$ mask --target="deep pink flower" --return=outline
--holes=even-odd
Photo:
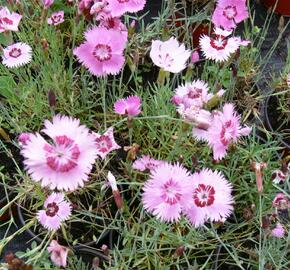
[[[151,213],[159,219],[165,221],[176,221],[180,218],[182,210],[183,210],[191,206],[192,191],[192,187],[190,173],[184,168],[178,164],[173,165],[165,163],[151,170],[150,178],[145,184],[144,189],[143,187],[142,201],[146,210]]]
[[[145,5],[146,1],[147,0],[107,0],[108,4],[108,8],[109,8],[113,17],[119,17],[128,12],[133,13],[133,12],[137,12],[143,9]]]
[[[231,194],[232,189],[232,185],[228,182],[220,172],[209,170],[211,169],[204,169],[198,173],[194,173],[191,180],[191,185],[193,186],[193,190],[192,195],[190,201],[192,207],[185,209],[184,212],[190,221],[195,227],[199,227],[208,221],[216,222],[221,220],[225,220],[228,216],[229,217],[233,210],[233,198]]]
[[[148,170],[150,171],[157,168],[159,166],[165,163],[165,161],[161,160],[157,160],[153,158],[148,155],[143,155],[132,164],[133,169],[138,170],[143,172],[144,171]]]
[[[7,31],[18,31],[18,26],[20,21],[22,17],[23,16],[19,14],[14,12],[11,13],[7,7],[1,7],[0,5],[0,33]]]
[[[50,16],[47,20],[47,23],[51,25],[58,25],[64,22],[64,11],[60,11],[52,13],[51,18]]]
[[[56,240],[52,240],[50,244],[47,248],[47,249],[50,254],[50,258],[51,260],[56,266],[65,268],[67,264],[67,257],[69,249],[70,248],[60,245]]]
[[[271,235],[274,237],[279,238],[283,238],[285,234],[285,230],[281,223],[278,222],[276,225],[276,227],[271,231]]]
[[[196,51],[194,51],[191,56],[191,63],[194,64],[200,60],[199,53]]]
[[[114,104],[114,111],[118,114],[122,115],[126,115],[130,116],[130,117],[139,115],[141,111],[141,98],[137,96],[129,96],[129,97],[122,99],[117,100]]]
[[[233,104],[225,104],[222,112],[217,112],[213,114],[212,122],[211,122],[210,126],[207,131],[202,134],[196,134],[194,129],[192,134],[199,139],[207,140],[209,145],[213,149],[214,159],[217,160],[222,159],[226,154],[228,148],[231,143],[236,143],[240,136],[247,136],[251,132],[251,128],[247,127],[242,128],[240,122],[240,116],[235,112]]]
[[[42,2],[44,6],[45,9],[48,9],[54,2],[54,0],[42,0]]]
[[[28,144],[26,143],[30,141],[30,139],[31,133],[24,132],[20,134],[18,138],[18,142],[20,146],[21,145],[22,146]]]
[[[53,118],[52,122],[45,120],[45,128],[41,131],[51,138],[51,142],[47,142],[39,133],[31,135],[30,140],[23,148],[21,152],[25,159],[24,163],[28,171],[31,176],[32,180],[39,182],[40,181],[42,186],[46,186],[52,189],[74,190],[83,186],[85,181],[88,181],[88,176],[97,157],[97,151],[95,145],[95,137],[90,132],[88,128],[80,124],[80,120],[64,116],[58,115]]]
[[[237,24],[246,19],[249,17],[246,0],[218,0],[216,8],[213,14],[212,21],[215,25],[217,27],[221,27],[225,29],[230,29],[235,28]]]
[[[77,57],[80,62],[93,74],[97,76],[103,76],[109,74],[115,74],[119,73],[125,61],[123,53],[126,45],[126,40],[124,36],[120,31],[112,29],[108,29],[101,27],[93,27],[92,29],[88,30],[85,34],[86,41],[78,47],[74,49],[74,53]]]
[[[11,45],[3,49],[3,57],[2,63],[6,66],[10,68],[18,67],[26,64],[30,62],[32,58],[32,51],[31,47],[27,44],[19,42]]]
[[[94,133],[95,139],[95,144],[98,156],[99,155],[103,160],[111,151],[121,148],[116,142],[114,138],[114,131],[113,127],[110,127],[103,135],[97,134],[99,133]]]
[[[154,64],[159,67],[166,71],[174,73],[178,73],[184,69],[185,69],[187,60],[190,58],[191,52],[188,50],[186,50],[184,44],[180,45],[176,38],[171,37],[169,40],[163,42],[159,40],[153,40],[150,52],[150,56]]]
[[[37,212],[37,218],[41,225],[45,227],[46,229],[51,230],[58,230],[60,227],[62,222],[66,220],[70,217],[72,208],[71,209],[71,204],[65,200],[64,195],[63,193],[52,193],[52,194],[48,196],[44,203],[44,210],[41,210]]]
[[[200,38],[200,46],[203,53],[206,58],[207,59],[216,60],[214,61],[220,62],[227,61],[231,55],[232,54],[237,51],[241,44],[241,39],[236,37],[229,37],[229,35],[233,32],[229,31],[223,31],[222,29],[216,28],[214,33],[211,37],[207,35],[202,35]]]

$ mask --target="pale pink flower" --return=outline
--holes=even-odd
[[[107,0],[108,4],[108,8],[109,8],[113,17],[119,17],[128,12],[133,13],[133,12],[137,12],[143,9],[146,3],[146,0]]]
[[[44,6],[45,9],[48,9],[54,2],[54,0],[42,0],[42,2]]]
[[[290,208],[290,202],[288,197],[283,193],[278,193],[275,197],[273,201],[272,202],[272,206],[279,209],[285,209]]]
[[[50,16],[47,20],[47,23],[51,25],[58,25],[64,22],[64,11],[60,11],[52,13],[51,18]]]
[[[219,62],[227,61],[231,55],[237,51],[241,44],[241,40],[236,38],[237,37],[228,37],[228,36],[231,32],[224,31],[220,29],[216,28],[215,33],[211,37],[207,35],[202,35],[200,38],[200,46],[203,53],[206,58],[209,59]]]
[[[285,230],[281,223],[278,222],[276,225],[276,226],[273,230],[272,228],[271,235],[274,237],[279,238],[283,238],[285,234]]]
[[[126,115],[130,116],[130,117],[139,115],[141,112],[141,98],[137,96],[129,96],[129,97],[122,99],[117,100],[114,104],[114,111],[118,114],[122,115]]]
[[[105,0],[95,0],[95,2],[93,6],[91,7],[90,12],[91,15],[95,15],[95,19],[98,21],[108,20],[112,19],[117,18],[112,16],[110,8],[109,10],[108,2]],[[111,28],[113,27],[108,27]]]
[[[20,42],[11,45],[3,49],[2,63],[9,68],[12,68],[21,66],[26,64],[30,62],[32,58],[32,51],[31,47],[28,44]]]
[[[191,83],[187,82],[183,85],[182,85],[175,89],[175,96],[172,98],[177,101],[177,105],[183,104],[185,108],[185,109],[194,106],[201,108],[213,97],[213,94],[209,93],[208,94],[209,89],[208,84],[205,82],[201,80],[196,80]]]
[[[231,29],[236,27],[236,25],[249,17],[246,0],[218,0],[217,5],[212,17],[212,21],[215,25],[217,27],[221,27],[225,29]]]
[[[169,40],[163,42],[159,40],[153,40],[150,52],[150,56],[154,64],[159,67],[167,71],[174,73],[178,73],[186,68],[186,63],[192,53],[188,50],[186,50],[184,44],[180,45],[176,38],[171,37]]]
[[[207,130],[211,124],[212,119],[212,115],[209,111],[202,109],[199,107],[193,105],[189,107],[186,108],[182,103],[181,105],[179,105],[177,110],[180,115],[181,115],[183,119],[190,123],[191,123],[195,124],[195,128],[203,130]]]
[[[222,112],[217,112],[213,113],[213,117],[210,126],[207,131],[202,134],[196,134],[193,130],[193,135],[200,139],[207,140],[209,145],[213,149],[214,159],[217,160],[222,159],[226,154],[228,148],[231,143],[236,143],[240,136],[247,136],[251,132],[251,128],[247,127],[241,127],[240,120],[240,116],[235,112],[233,104],[225,104]]]
[[[52,240],[50,244],[47,248],[47,249],[50,254],[50,258],[51,260],[56,266],[65,268],[67,264],[67,257],[69,249],[70,248],[60,245],[56,240]]]
[[[148,155],[144,155],[139,158],[140,159],[135,160],[133,164],[132,165],[133,169],[140,171],[143,171],[141,172],[148,170],[150,171],[155,169],[159,166],[165,163],[165,161],[159,160],[157,160],[153,158]]]
[[[11,13],[7,7],[1,7],[0,5],[0,33],[7,31],[18,31],[18,26],[20,21],[22,17],[23,16],[19,14],[14,12]]]
[[[232,190],[232,185],[224,177],[220,172],[209,170],[211,169],[204,169],[198,173],[194,173],[191,180],[191,184],[193,188],[192,195],[190,199],[191,207],[184,210],[184,212],[192,224],[196,227],[203,225],[206,221],[218,222],[216,221],[224,220],[229,217],[233,210],[233,198],[231,194]]]
[[[289,72],[286,79],[288,87],[290,87],[290,74]]]
[[[196,51],[194,51],[191,56],[191,63],[194,64],[200,60],[199,53]]]
[[[71,204],[65,200],[64,195],[63,193],[52,193],[52,194],[48,196],[44,203],[44,210],[39,210],[37,213],[37,218],[41,225],[45,227],[46,229],[51,230],[58,230],[60,227],[62,222],[66,220],[70,217],[72,209]]]
[[[18,142],[20,146],[26,145],[30,140],[31,133],[24,132],[20,134],[18,138]]]
[[[94,4],[94,0],[78,0],[78,13],[80,14],[86,10],[91,8]]]
[[[95,145],[97,152],[98,155],[103,159],[112,151],[116,150],[121,148],[116,142],[114,138],[114,131],[113,127],[110,127],[105,133],[101,135],[97,133],[94,133],[95,139]]]
[[[41,131],[51,138],[51,142],[47,142],[39,133],[30,136],[30,141],[23,147],[21,152],[25,159],[24,163],[32,179],[37,182],[41,182],[41,186],[46,186],[51,189],[66,190],[76,190],[79,186],[83,187],[88,178],[98,153],[95,146],[95,137],[90,132],[88,128],[80,124],[80,120],[65,116],[57,115],[53,117],[52,122],[45,120],[45,128]]]
[[[274,184],[280,184],[281,182],[285,182],[285,181],[287,177],[286,173],[285,175],[281,170],[274,170],[272,174],[272,180]]]
[[[74,49],[74,55],[76,55],[79,61],[93,74],[97,76],[104,76],[108,74],[115,74],[119,73],[125,61],[123,53],[126,45],[126,40],[124,36],[120,31],[112,29],[108,29],[101,27],[93,27],[92,29],[88,30],[85,34],[86,41],[78,47]]]
[[[163,221],[177,221],[180,217],[183,210],[191,206],[192,190],[192,186],[190,174],[185,168],[178,164],[173,165],[165,163],[151,170],[150,178],[145,184],[144,189],[143,187],[142,201],[146,210],[151,213],[159,219]]]

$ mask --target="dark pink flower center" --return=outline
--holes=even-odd
[[[96,139],[96,141],[97,147],[100,152],[105,153],[106,153],[112,148],[113,144],[109,136],[103,135]]]
[[[14,58],[18,58],[22,54],[21,49],[17,48],[15,48],[11,49],[11,51],[9,52],[9,56]]]
[[[170,53],[166,53],[164,58],[163,56],[162,58],[162,55],[160,54],[158,55],[160,63],[162,63],[160,64],[168,67],[171,67],[174,61],[174,59],[168,54]],[[161,51],[161,48],[160,49]]]
[[[13,25],[13,21],[6,17],[2,18],[0,18],[0,24],[4,24]]]
[[[55,15],[51,17],[51,19],[53,23],[54,24],[59,23],[61,21],[62,17],[62,15]]]
[[[211,38],[210,42],[211,46],[217,50],[224,50],[226,46],[228,41],[227,40],[226,38],[220,35],[218,35],[214,38]]]
[[[131,0],[116,0],[120,3],[126,3],[130,1]]]
[[[96,44],[94,51],[93,50],[93,55],[97,60],[101,62],[110,60],[112,56],[112,51],[111,47],[105,44],[98,44],[97,46]]]
[[[220,135],[220,139],[223,144],[223,145],[227,146],[231,141],[234,136],[234,131],[232,126],[232,122],[233,121],[229,120],[222,126],[222,129]]]
[[[179,186],[178,183],[174,182],[173,179],[169,179],[164,185],[163,187],[163,191],[162,198],[166,204],[173,205],[179,202],[181,198],[182,194]]]
[[[226,18],[230,20],[234,19],[237,15],[237,10],[235,6],[227,6],[225,9],[224,7],[223,14]]]
[[[54,201],[53,203],[49,203],[46,208],[46,215],[52,217],[53,217],[58,213],[59,207]]]
[[[202,94],[202,89],[196,88],[195,87],[191,89],[190,90],[188,93],[188,98],[195,99],[200,98]]]
[[[68,172],[77,166],[77,162],[80,154],[80,151],[78,146],[73,140],[69,138],[65,135],[61,136],[56,136],[55,140],[54,141],[54,145],[47,144],[43,147],[46,152],[46,162],[49,167],[53,170],[57,172],[62,172],[60,173]]]
[[[199,184],[197,188],[196,188],[194,192],[193,197],[195,203],[198,207],[202,207],[209,206],[213,204],[215,199],[214,194],[215,196],[215,191],[213,187],[209,185]]]

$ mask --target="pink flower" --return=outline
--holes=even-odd
[[[186,50],[184,44],[179,45],[179,44],[176,38],[171,37],[170,39],[164,42],[157,40],[153,40],[150,53],[150,56],[154,64],[166,71],[174,73],[178,73],[183,70],[186,66],[186,62],[189,58],[191,54],[190,50]]]
[[[191,63],[194,64],[200,60],[199,53],[196,51],[194,51],[191,56]]]
[[[114,132],[113,127],[110,127],[103,135],[97,134],[99,133],[94,133],[95,139],[95,144],[98,156],[99,155],[103,160],[111,151],[121,148],[116,142],[114,138]]]
[[[74,53],[77,57],[80,62],[93,74],[97,76],[103,76],[109,74],[115,74],[119,73],[125,61],[123,54],[126,44],[126,40],[121,32],[117,30],[98,27],[93,27],[92,29],[88,30],[85,34],[86,41],[74,50]]]
[[[55,25],[53,26],[60,24],[64,22],[64,11],[60,11],[52,13],[51,18],[50,16],[47,20],[47,23],[51,25]]]
[[[285,181],[287,177],[286,173],[285,175],[281,170],[274,170],[272,174],[272,180],[274,184],[280,184],[281,182],[285,182]]]
[[[63,267],[65,268],[67,264],[67,257],[69,249],[70,248],[60,245],[56,240],[52,240],[50,244],[47,248],[48,252],[51,253],[50,256],[51,261],[57,266],[59,267]]]
[[[185,108],[189,108],[191,106],[195,106],[201,108],[213,97],[213,94],[209,93],[208,92],[209,88],[207,83],[201,80],[196,80],[191,83],[187,82],[183,85],[182,85],[175,89],[175,93],[174,100],[178,100],[177,102],[179,106],[179,104],[183,104]]]
[[[108,8],[109,8],[113,17],[119,17],[126,13],[127,12],[134,13],[132,12],[137,12],[143,9],[145,5],[146,1],[147,0],[107,0],[108,4]]]
[[[273,201],[272,202],[272,206],[279,209],[285,209],[290,208],[290,202],[288,198],[285,194],[281,193],[278,193],[275,197]]]
[[[204,169],[198,173],[194,173],[191,180],[191,184],[193,188],[193,192],[190,199],[191,207],[185,210],[184,212],[190,221],[195,227],[199,227],[208,221],[216,222],[221,220],[225,220],[228,216],[229,217],[233,210],[233,198],[231,194],[232,189],[232,185],[228,182],[220,172],[209,170],[211,169]]]
[[[159,166],[165,163],[165,161],[159,160],[157,160],[153,158],[148,155],[144,155],[135,161],[134,162],[132,166],[133,169],[141,171],[150,170],[150,171],[155,169]]]
[[[251,132],[251,128],[247,127],[242,128],[240,124],[240,118],[234,110],[234,106],[231,104],[225,104],[222,112],[217,112],[213,114],[212,122],[206,133],[200,134],[196,134],[194,129],[192,134],[199,139],[203,139],[208,141],[208,143],[213,150],[214,158],[216,160],[222,159],[226,154],[228,148],[231,143],[236,143],[240,136],[247,136]]]
[[[246,0],[218,0],[217,6],[213,14],[212,21],[214,23],[216,27],[221,27],[225,29],[230,29],[235,28],[237,24],[244,20],[248,18],[249,16],[247,8]]]
[[[278,222],[276,225],[276,227],[271,231],[271,235],[274,237],[279,238],[283,238],[285,234],[285,230],[281,224],[281,223]]]
[[[3,49],[3,54],[2,59],[3,57],[2,63],[9,68],[12,68],[21,66],[26,64],[30,62],[32,58],[32,50],[30,46],[25,43],[23,43],[19,42],[11,45]]]
[[[44,205],[45,210],[39,210],[37,213],[37,218],[41,225],[45,227],[46,229],[51,230],[58,230],[60,227],[62,222],[66,220],[70,217],[71,213],[71,204],[65,200],[64,195],[63,193],[51,193],[53,194],[49,195],[47,199],[45,200]]]
[[[212,118],[212,114],[208,111],[200,108],[193,105],[189,107],[186,108],[182,103],[178,108],[178,113],[182,116],[183,120],[184,118],[187,122],[195,124],[195,128],[198,129],[207,130],[211,124]]]
[[[190,173],[184,168],[178,164],[173,165],[165,163],[151,171],[150,177],[143,188],[142,201],[146,210],[151,213],[159,219],[163,221],[175,221],[179,220],[182,211],[186,208],[190,207],[191,200],[192,196],[192,187]]]
[[[18,138],[18,142],[20,146],[26,145],[30,140],[31,133],[24,132],[20,134]]]
[[[288,87],[290,87],[290,74],[289,72],[286,79]]]
[[[211,59],[216,61],[219,62],[227,61],[231,55],[232,54],[237,51],[241,44],[241,40],[236,38],[237,37],[228,37],[231,33],[232,32],[224,31],[218,28],[215,30],[215,34],[211,37],[206,35],[202,35],[200,38],[200,46],[202,51],[204,55],[207,59]]]
[[[137,96],[130,96],[124,99],[120,99],[114,103],[114,111],[118,114],[122,115],[126,115],[130,116],[130,117],[139,115],[141,112],[141,98]]]
[[[7,31],[18,31],[18,26],[20,21],[22,17],[23,16],[19,14],[14,12],[11,13],[7,7],[0,7],[0,33]]]
[[[23,148],[21,152],[25,159],[24,163],[32,179],[37,182],[41,182],[41,186],[46,186],[52,189],[56,188],[59,190],[74,190],[80,187],[84,186],[84,182],[88,180],[89,175],[98,153],[95,146],[95,137],[90,133],[88,128],[80,124],[80,121],[66,116],[56,115],[51,122],[45,119],[45,128],[41,131],[51,138],[51,142],[47,142],[39,133],[30,135],[30,140]]]
[[[120,31],[123,36],[126,41],[128,36],[128,31],[126,27],[119,18],[114,17],[116,18],[109,17],[111,18],[108,18],[100,20],[99,27],[103,27],[107,29],[112,29]]]
[[[42,0],[42,2],[44,6],[45,9],[48,9],[54,2],[54,0]]]

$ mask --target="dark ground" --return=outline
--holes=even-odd
[[[289,26],[277,48],[274,52],[269,62],[265,71],[265,78],[269,77],[270,72],[280,73],[279,72],[285,64],[285,61],[287,57],[287,40],[290,41],[290,26]],[[274,16],[273,21],[271,24],[269,31],[262,48],[261,55],[263,56],[267,54],[272,45],[276,40],[279,34],[278,30],[279,20],[279,16]],[[3,254],[9,251],[15,252],[20,251],[24,251],[28,247],[30,247],[30,243],[26,244],[30,239],[29,235],[24,233],[14,238],[5,248]],[[160,9],[160,1],[156,0],[149,0],[144,11],[150,11],[146,17],[146,21],[150,21],[150,18],[158,16],[158,13]],[[256,26],[262,26],[266,17],[267,11],[263,6],[257,4],[255,5],[256,13]],[[0,238],[3,238],[6,233],[6,228],[0,228]],[[264,80],[263,86],[265,91],[270,91],[267,86],[267,84]],[[9,232],[9,234],[13,233],[17,229],[14,225]]]

